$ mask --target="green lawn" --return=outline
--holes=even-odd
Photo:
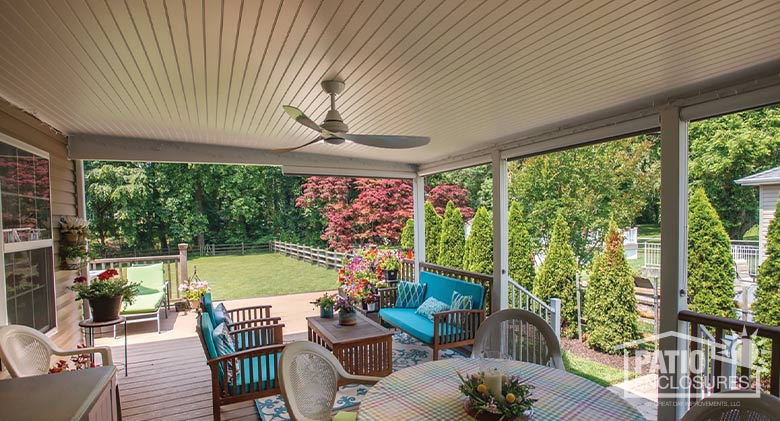
[[[282,295],[305,292],[332,290],[337,289],[337,272],[276,253],[265,253],[241,256],[213,256],[189,258],[188,263],[190,274],[197,268],[197,273],[200,279],[209,282],[214,300],[220,300]]]
[[[564,351],[562,358],[567,372],[574,374],[592,381],[600,385],[607,387],[624,381],[625,379],[623,370],[609,366],[577,356]],[[629,379],[637,376],[634,372],[630,372]]]
[[[638,237],[643,238],[660,238],[661,236],[660,225],[656,224],[638,224]]]

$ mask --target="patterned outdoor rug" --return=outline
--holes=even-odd
[[[393,335],[393,370],[395,371],[421,363],[432,361],[432,349],[406,334],[400,332]],[[285,421],[289,420],[288,414],[281,396],[272,397],[255,400],[262,421]],[[370,387],[365,385],[348,385],[342,387],[336,397],[334,410],[341,410],[352,407],[360,403]],[[449,349],[440,351],[440,359],[451,358],[461,354]]]

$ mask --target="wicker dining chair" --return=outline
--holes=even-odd
[[[550,366],[559,369],[564,369],[560,344],[554,332],[548,323],[537,315],[528,311],[519,309],[506,309],[494,313],[484,321],[477,331],[472,351],[472,357],[476,358],[499,355],[505,358]]]
[[[0,327],[0,358],[12,377],[24,377],[48,374],[52,363],[52,357],[57,356],[64,357],[85,354],[101,354],[103,366],[113,365],[110,348],[104,347],[83,348],[71,350],[62,350],[47,336],[35,329],[20,325],[9,325]]]
[[[683,416],[682,421],[774,421],[780,417],[780,398],[766,393],[761,393],[757,396],[745,396],[755,394],[756,390],[732,390],[714,394],[701,400],[695,405]]]
[[[287,345],[282,354],[280,363],[281,369],[280,381],[282,394],[291,420],[296,421],[321,421],[335,419],[354,419],[355,413],[347,413],[341,412],[337,417],[332,418],[333,407],[339,386],[347,384],[374,384],[381,379],[377,377],[350,375],[342,366],[333,354],[322,346],[311,342],[302,341]]]

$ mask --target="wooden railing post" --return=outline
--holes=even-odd
[[[185,243],[178,244],[179,254],[179,258],[180,276],[179,283],[189,280],[188,279],[187,257],[188,251],[188,245],[189,244]],[[178,288],[178,285],[174,286],[171,286],[171,288]]]

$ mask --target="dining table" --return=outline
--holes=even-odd
[[[453,358],[423,363],[397,371],[379,381],[369,391],[361,403],[357,419],[361,421],[410,420],[474,420],[466,412],[464,406],[465,396],[459,391],[460,381],[458,374],[465,376],[494,368],[505,374],[519,376],[522,382],[533,385],[531,398],[536,399],[532,421],[555,420],[645,420],[638,410],[618,395],[591,381],[562,370],[531,363],[509,360],[488,360],[476,358]]]

